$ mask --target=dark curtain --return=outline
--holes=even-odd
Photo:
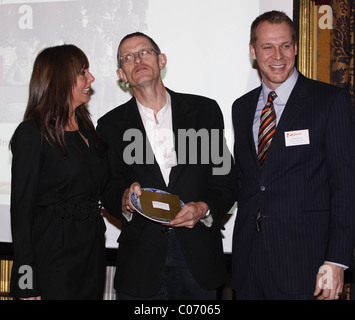
[[[354,40],[355,24],[354,20],[355,16],[355,7],[354,0],[330,0],[330,4],[333,10],[333,29],[331,30],[330,41],[331,50],[330,75],[330,82],[335,85],[349,89],[352,99],[353,105],[355,108],[355,104],[354,61]]]

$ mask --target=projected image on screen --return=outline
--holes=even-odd
[[[65,43],[73,43],[82,49],[90,59],[90,68],[96,79],[93,86],[94,92],[91,99],[90,111],[94,119],[101,115],[107,110],[117,105],[117,96],[120,92],[117,87],[117,77],[115,73],[117,41],[133,29],[140,30],[146,30],[146,13],[148,0],[133,1],[129,0],[96,0],[74,1],[43,1],[2,1],[0,5],[0,15],[1,25],[6,27],[6,32],[2,31],[0,37],[0,144],[1,151],[0,156],[1,175],[0,180],[0,204],[8,204],[10,189],[10,176],[8,168],[11,160],[8,150],[9,141],[14,130],[22,119],[27,102],[29,81],[35,57],[42,48]]]
[[[104,96],[109,87],[115,84],[115,53],[117,41],[132,29],[145,30],[146,26],[145,18],[148,0],[133,1],[129,0],[47,1],[42,0],[31,3],[31,1],[11,1],[12,4],[1,3],[0,17],[2,24],[7,26],[8,32],[0,32],[0,70],[1,104],[2,115],[0,122],[18,122],[26,103],[29,78],[31,74],[34,58],[42,48],[65,43],[73,43],[82,49],[89,56],[91,63],[91,70],[95,71],[96,81],[101,90],[96,90],[95,94]],[[105,105],[109,103],[108,99],[115,100],[111,94],[106,96]]]

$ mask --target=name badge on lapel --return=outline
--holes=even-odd
[[[299,130],[284,132],[285,138],[285,143],[286,147],[293,146],[305,145],[310,144],[309,134],[309,130],[307,129],[303,130]]]

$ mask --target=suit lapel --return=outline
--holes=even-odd
[[[172,167],[169,178],[169,188],[171,189],[179,176],[182,172],[186,164],[187,163],[179,163],[180,158],[186,160],[185,162],[188,162],[188,158],[189,156],[187,150],[179,150],[179,130],[187,130],[196,127],[196,118],[197,114],[196,110],[192,107],[188,105],[176,94],[172,91],[168,90],[171,97],[172,117],[172,123],[175,141],[175,149],[178,163],[176,166]],[[186,146],[186,143],[181,144]],[[182,155],[184,155],[185,159],[184,158]]]
[[[78,152],[84,160],[86,162],[90,163],[90,167],[93,167],[92,158],[90,155],[91,150],[95,147],[93,139],[89,136],[88,132],[81,122],[80,118],[78,118],[78,125],[79,129],[78,132],[73,133],[72,139],[69,141]],[[89,145],[86,145],[86,143],[80,135],[80,134],[84,136],[88,141]]]
[[[252,98],[251,104],[254,108],[251,108],[247,117],[247,128],[249,128],[248,136],[249,144],[250,148],[252,148],[252,154],[254,155],[253,159],[254,158],[255,163],[259,168],[259,162],[254,139],[253,126],[255,118],[255,115],[260,95],[262,89],[261,85],[255,92],[254,96]]]

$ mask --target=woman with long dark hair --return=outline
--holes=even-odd
[[[95,129],[86,106],[88,101],[91,84],[95,79],[88,70],[89,62],[84,53],[74,45],[63,45],[44,49],[39,54],[35,61],[29,87],[29,99],[23,122],[17,127],[11,142],[12,155],[11,216],[14,257],[11,282],[11,294],[17,298],[46,299],[102,299],[105,276],[105,256],[104,237],[105,227],[99,203],[101,193],[106,183],[108,173],[103,143]]]

